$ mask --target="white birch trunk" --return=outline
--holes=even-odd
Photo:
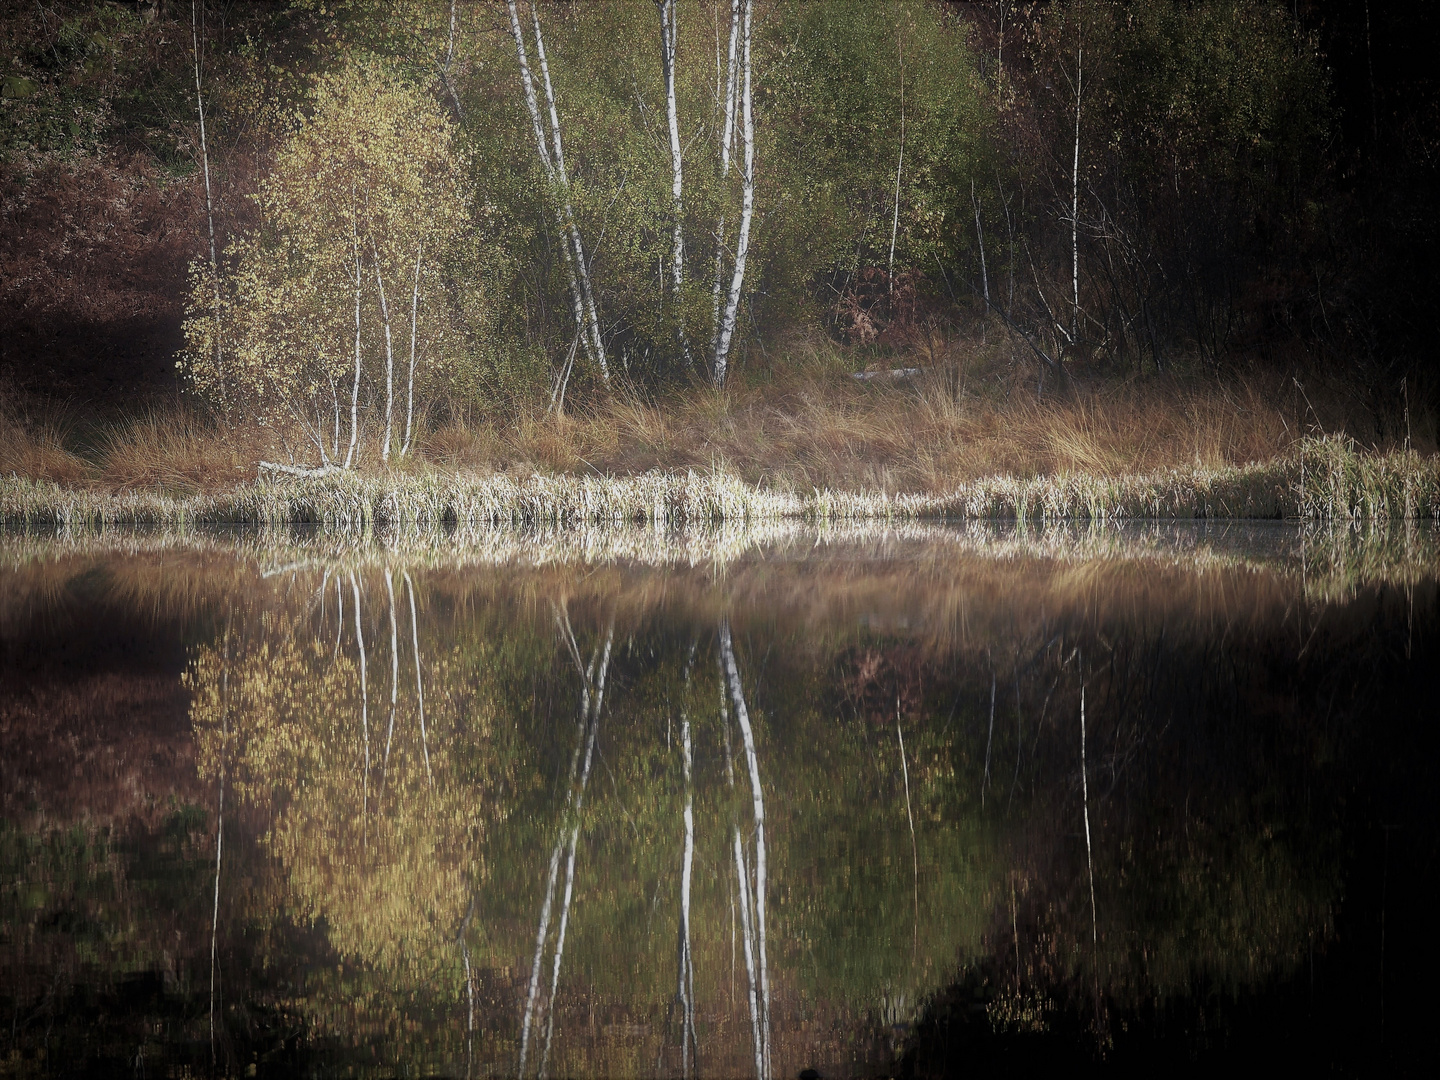
[[[391,571],[388,565],[385,569],[385,580],[387,591],[392,663],[391,710],[387,730],[387,736],[384,756],[382,760],[382,785],[380,797],[383,801],[385,781],[388,775],[388,765],[393,739],[393,734],[398,702],[398,675],[399,669],[398,646],[398,626],[395,614],[395,599]]]
[[[724,102],[724,118],[722,130],[720,176],[722,186],[728,180],[734,137],[737,84],[737,50],[740,26],[740,0],[731,0],[731,20]],[[721,297],[724,284],[723,277],[725,245],[726,215],[722,209],[717,225],[712,298],[712,319],[711,352],[715,356],[718,344],[721,322]]]
[[[214,295],[214,312],[215,355],[217,375],[223,373],[223,351],[220,330],[221,298],[210,173],[208,162],[208,148],[201,80],[200,50],[196,0],[192,0],[192,46],[194,65],[194,75],[207,220],[209,239],[209,257]],[[218,381],[224,405],[224,381],[222,376]]]
[[[385,416],[385,429],[381,452],[382,462],[388,463],[393,435],[393,382],[394,370],[391,324],[388,309],[387,293],[384,286],[377,246],[372,233],[371,243],[385,344],[386,366],[385,389],[386,393]]]
[[[536,94],[523,32],[515,0],[507,0],[512,37],[515,42],[521,74],[521,81],[542,167],[552,187],[558,189],[560,185]],[[561,236],[561,248],[567,274],[575,323],[587,356],[593,364],[599,362],[595,352],[565,209],[558,204],[553,208],[557,228]],[[602,374],[609,375],[602,367]]]
[[[974,183],[972,178],[971,183],[971,195],[974,212],[982,274],[982,287],[986,313],[990,312],[990,292],[988,282],[988,270],[985,252],[983,229],[979,207],[975,192]]]
[[[675,82],[678,33],[675,0],[657,0],[661,26],[662,68],[665,89],[672,178],[671,188],[673,221],[672,234],[672,290],[677,312],[681,317],[677,325],[677,337],[688,366],[692,362],[685,331],[681,301],[684,278],[683,183],[683,157],[679,128],[677,99]]]
[[[742,131],[745,151],[742,181],[742,210],[734,265],[729,292],[716,343],[713,376],[716,387],[723,387],[727,371],[729,354],[736,324],[745,271],[754,206],[754,143],[752,65],[752,22],[753,0],[743,0],[742,60],[743,80],[740,98]]]
[[[423,242],[417,245],[417,255],[412,290],[411,326],[407,391],[407,407],[405,429],[400,455],[403,459],[408,454],[411,444],[413,425],[414,385],[418,321],[418,304],[420,296],[420,276],[423,253]]]
[[[368,821],[368,781],[371,763],[368,724],[368,686],[366,652],[362,628],[360,594],[357,581],[353,573],[350,576],[355,607],[354,616],[354,624],[360,663],[360,682],[362,694],[362,726],[364,745],[364,759],[362,821]]]
[[[755,930],[758,941],[758,962],[760,985],[760,1023],[762,1054],[762,1076],[770,1076],[770,990],[768,976],[766,920],[767,865],[763,793],[754,738],[735,657],[728,619],[721,622],[720,641],[723,663],[729,686],[731,702],[735,709],[745,751],[751,789],[755,831],[756,858],[755,877]]]
[[[897,52],[899,56],[900,96],[900,141],[895,182],[892,228],[887,266],[887,292],[892,295],[894,282],[893,273],[894,256],[898,231],[898,220],[900,205],[900,195],[906,132],[904,94],[903,51],[899,51],[897,42]]]
[[[585,308],[585,314],[594,357],[600,369],[604,382],[609,383],[608,364],[591,285],[588,262],[585,255],[581,234],[575,219],[571,202],[557,107],[536,6],[532,0],[531,12],[536,41],[536,48],[549,115],[555,175],[562,199],[565,223],[568,231]]]
[[[1086,764],[1086,729],[1085,706],[1085,688],[1082,684],[1080,706],[1081,762],[1082,780],[1082,804],[1083,808],[1092,926],[1092,946],[1098,945],[1098,926],[1096,909],[1090,823],[1088,811],[1088,780]]]
[[[416,690],[420,729],[422,740],[422,747],[429,783],[433,789],[433,775],[428,748],[420,651],[418,641],[418,624],[413,585],[407,571],[402,571],[406,585],[412,624],[412,648],[415,664]]]
[[[1078,166],[1080,147],[1081,101],[1083,78],[1083,44],[1077,47],[1077,63],[1075,89],[1075,122],[1072,167],[1072,204],[1071,208],[1072,242],[1072,319],[1071,334],[1072,344],[1078,341],[1079,310],[1078,295]]]
[[[355,456],[358,433],[358,398],[361,374],[361,333],[362,267],[356,223],[352,221],[352,241],[355,264],[355,331],[354,354],[355,363],[350,414],[350,429],[349,444],[343,468],[351,468]]]

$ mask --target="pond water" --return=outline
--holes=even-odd
[[[1285,525],[1114,530],[915,529],[673,535],[648,531],[496,538],[222,534],[0,537],[0,1073],[26,1075],[798,1076],[945,1075],[979,1070],[1207,1073],[1228,1065],[1393,1074],[1425,1068],[1437,946],[1436,679],[1440,623],[1433,533],[1308,533]]]

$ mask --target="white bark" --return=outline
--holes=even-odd
[[[215,1016],[217,1000],[218,964],[218,906],[222,863],[225,774],[225,745],[228,739],[229,628],[227,624],[224,652],[225,667],[222,682],[221,752],[219,757],[218,796],[215,866],[212,908],[212,936],[210,954],[210,994],[209,1027],[213,1066],[215,1058]]]
[[[684,279],[683,182],[683,157],[679,128],[676,88],[677,16],[674,0],[656,0],[661,26],[662,68],[666,99],[669,146],[672,169],[671,185],[673,222],[672,231],[672,291],[677,311],[682,317],[677,326],[678,340],[688,365],[691,359],[683,321],[683,308],[680,303]]]
[[[1081,101],[1083,78],[1083,43],[1077,49],[1077,62],[1075,86],[1075,121],[1072,169],[1072,204],[1071,208],[1072,242],[1072,317],[1071,336],[1072,344],[1078,341],[1079,312],[1078,291],[1078,167],[1080,147]]]
[[[1092,945],[1098,944],[1098,935],[1096,911],[1090,823],[1088,811],[1088,779],[1086,765],[1085,689],[1082,684],[1080,706],[1082,792],[1087,861],[1092,922]]]
[[[742,66],[743,78],[740,98],[742,131],[745,151],[742,179],[742,208],[734,267],[729,292],[716,343],[713,376],[716,387],[723,387],[727,372],[729,354],[734,333],[745,272],[754,204],[754,142],[752,60],[752,22],[753,0],[742,0]]]
[[[210,173],[208,162],[208,148],[201,80],[200,49],[196,0],[192,0],[192,44],[194,75],[206,209],[209,239],[209,257],[214,295],[214,312],[215,355],[217,374],[223,372],[223,351],[220,330],[221,298]],[[223,404],[224,382],[222,377],[219,382]]]
[[[982,273],[982,286],[986,312],[988,315],[990,308],[990,293],[988,281],[988,270],[985,251],[982,222],[977,199],[975,193],[973,178],[971,184],[972,205],[974,209],[975,221]]]
[[[351,467],[355,456],[358,433],[358,398],[361,374],[361,334],[362,266],[357,228],[357,224],[352,220],[352,241],[355,264],[355,311],[354,377],[352,391],[349,444],[343,467],[347,469]]]
[[[728,180],[734,139],[735,115],[738,76],[737,65],[737,51],[741,19],[740,14],[741,0],[731,0],[731,21],[723,107],[724,117],[722,129],[720,177],[722,185]],[[717,224],[712,299],[712,321],[711,352],[713,357],[717,349],[721,323],[721,303],[725,246],[726,216],[722,208]]]
[[[755,830],[756,859],[755,876],[755,931],[758,942],[758,962],[760,986],[759,1012],[762,1056],[762,1076],[770,1076],[770,990],[768,976],[766,914],[767,870],[764,801],[755,742],[735,657],[728,619],[721,621],[720,642],[723,664],[745,751],[750,782]]]
[[[897,52],[899,56],[900,98],[900,139],[895,184],[892,226],[887,267],[887,291],[893,295],[894,280],[893,275],[894,256],[898,231],[898,221],[900,202],[901,180],[905,145],[906,125],[904,94],[903,52],[899,51],[898,41]]]
[[[388,463],[393,433],[393,381],[394,369],[391,324],[388,308],[387,294],[384,286],[378,250],[372,233],[371,238],[372,254],[380,305],[380,309],[385,342],[386,362],[386,384],[385,429],[381,455],[383,462]]]
[[[355,607],[354,622],[360,665],[360,682],[362,694],[362,727],[364,742],[364,760],[362,820],[368,820],[368,780],[371,766],[368,724],[368,689],[366,651],[362,628],[360,594],[357,581],[353,573],[350,576]]]
[[[454,55],[457,29],[457,7],[456,0],[451,0],[449,15],[449,33],[445,60],[441,69],[442,80],[455,111],[457,120],[463,120],[464,116],[463,109],[451,79],[450,73]]]
[[[568,174],[565,162],[557,107],[536,6],[532,0],[531,12],[536,41],[536,50],[546,97],[550,124],[555,173],[563,200],[563,208],[585,306],[585,311],[593,353],[605,382],[609,381],[608,363],[590,281],[588,260],[585,255],[581,234],[574,215],[569,193]]]
[[[600,338],[597,324],[592,324],[593,303],[587,308],[582,277],[588,284],[588,268],[585,264],[582,245],[578,244],[578,229],[572,231],[573,214],[568,201],[568,185],[564,177],[563,165],[557,169],[557,155],[552,153],[539,107],[523,31],[515,0],[507,0],[512,37],[516,45],[523,89],[541,164],[551,185],[563,199],[563,206],[558,199],[554,211],[557,227],[561,235],[561,247],[570,287],[573,315],[587,355],[600,369],[603,377],[608,383],[608,369],[601,342],[601,350],[597,353],[595,345]],[[558,137],[558,114],[554,126]],[[538,31],[538,16],[532,10]],[[578,260],[576,254],[577,245],[580,251]]]
[[[562,623],[558,612],[556,619],[581,676],[581,695],[576,746],[572,756],[561,826],[550,860],[546,894],[542,907],[527,999],[522,1018],[522,1036],[518,1076],[525,1077],[531,1031],[538,997],[543,957],[549,934],[549,923],[561,857],[567,846],[567,824],[568,832],[567,880],[553,961],[549,1011],[545,1043],[539,1074],[545,1074],[553,1032],[553,1004],[562,962],[565,936],[573,887],[575,855],[584,796],[591,764],[613,641],[613,620],[602,648],[593,655],[588,669],[581,668],[578,649],[567,619]],[[582,746],[584,766],[580,772]]]
[[[383,799],[384,784],[388,773],[388,762],[391,750],[398,700],[398,627],[395,615],[395,599],[391,571],[388,565],[385,570],[385,581],[387,589],[392,665],[391,707],[384,755],[382,763],[382,781],[381,798]]]
[[[400,455],[403,459],[408,453],[411,445],[413,424],[414,386],[418,321],[418,304],[420,296],[420,276],[423,253],[423,243],[417,245],[417,254],[412,289],[411,327],[407,393],[407,406],[405,430]]]
[[[415,662],[416,689],[420,731],[422,738],[422,748],[429,782],[433,789],[433,775],[428,748],[420,651],[418,641],[418,624],[413,585],[407,571],[402,571],[406,585],[412,624],[412,650]]]

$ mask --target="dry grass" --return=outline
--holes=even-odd
[[[643,477],[650,472],[695,473],[803,500],[807,513],[1047,516],[1346,514],[1336,482],[1296,503],[1290,467],[1307,432],[1373,432],[1374,421],[1343,388],[1301,387],[1281,375],[1231,380],[1101,380],[1037,397],[1032,368],[1015,362],[1015,343],[992,336],[989,343],[939,341],[876,365],[924,366],[914,381],[860,383],[850,377],[857,357],[815,342],[799,341],[768,369],[753,369],[723,392],[691,386],[650,397],[625,388],[583,402],[563,416],[453,417],[428,429],[410,459],[381,469],[375,445],[363,442],[358,473],[397,490],[473,487],[474,478]],[[303,440],[267,429],[227,430],[193,410],[175,404],[106,425],[53,414],[42,421],[3,401],[14,396],[0,388],[0,476],[55,483],[74,494],[204,496],[236,491],[237,513],[262,459],[316,463]],[[1427,455],[1434,452],[1434,418],[1417,417],[1414,446]],[[1410,505],[1405,470],[1390,470],[1402,487],[1386,497],[1388,505]],[[1388,516],[1394,509],[1364,510],[1365,515]],[[1398,449],[1370,442],[1369,451]]]
[[[502,424],[453,420],[429,434],[422,448],[431,461],[451,466],[523,475],[533,471],[633,474],[651,470],[722,469],[747,481],[799,493],[824,488],[934,494],[985,476],[1048,477],[1079,473],[1114,476],[1178,469],[1212,469],[1269,461],[1288,452],[1306,432],[1374,430],[1344,393],[1313,387],[1304,396],[1289,379],[1259,377],[1222,386],[1212,381],[1108,381],[1037,400],[1033,381],[1021,382],[983,351],[961,351],[926,371],[917,381],[899,385],[855,382],[843,355],[815,350],[722,393],[691,389],[648,399],[625,393],[594,401],[562,419],[533,416]],[[1433,450],[1433,433],[1416,444]],[[915,358],[899,357],[894,364],[913,365]]]

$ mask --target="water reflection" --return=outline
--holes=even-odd
[[[1338,1009],[1361,1015],[1379,988],[1390,1045],[1421,1014],[1405,993],[1385,997],[1362,948],[1377,916],[1403,934],[1394,882],[1428,883],[1434,808],[1410,771],[1434,738],[1419,722],[1435,645],[1436,578],[1410,572],[1399,587],[1352,583],[1343,596],[1241,550],[1231,561],[1046,555],[924,540],[830,543],[777,558],[650,569],[628,561],[521,567],[419,558],[399,547],[358,547],[331,557],[53,553],[4,572],[2,1005],[13,1016],[7,1059],[20,1072],[55,1073],[148,1060],[156,1069],[386,1074],[790,1076],[951,1069],[988,1046],[1060,1047],[1071,1062],[1187,1059],[1250,1044],[1258,1014],[1275,1033],[1322,1030]],[[1378,823],[1410,830],[1376,875],[1369,858]],[[1316,979],[1335,1002],[1297,1006]],[[1420,964],[1393,957],[1385,986]]]

